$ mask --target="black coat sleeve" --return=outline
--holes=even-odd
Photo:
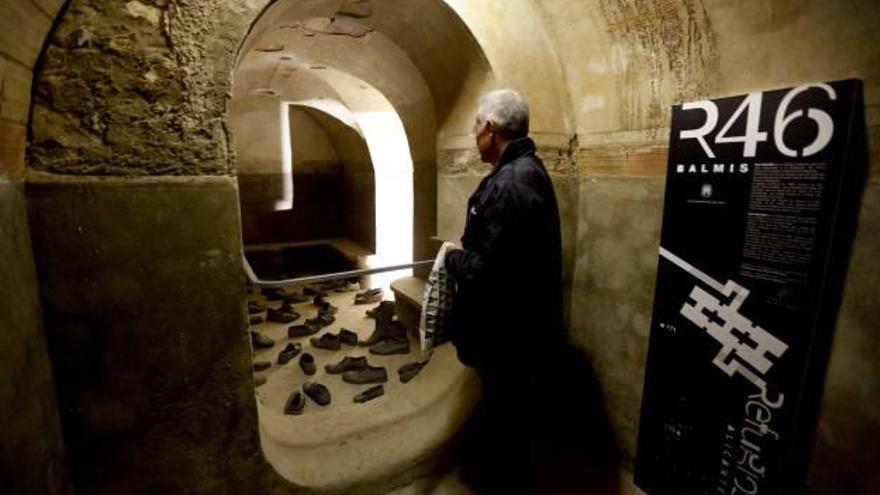
[[[496,280],[500,262],[506,258],[506,253],[512,249],[511,243],[516,242],[516,232],[524,220],[522,206],[524,193],[516,183],[507,183],[498,188],[485,202],[478,213],[482,217],[476,220],[480,225],[475,228],[471,237],[464,239],[465,244],[461,250],[455,250],[447,253],[445,260],[448,271],[457,283],[475,287],[484,286],[488,280]]]

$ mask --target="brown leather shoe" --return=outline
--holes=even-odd
[[[379,383],[383,383],[387,382],[387,373],[385,367],[377,367],[369,366],[363,369],[344,372],[342,377],[344,382],[356,384]]]
[[[325,406],[331,402],[331,396],[329,391],[326,386],[318,383],[306,382],[303,386],[303,390],[307,396],[320,405]]]
[[[335,364],[329,364],[325,365],[325,371],[330,374],[339,374],[348,371],[364,369],[370,367],[366,357],[355,357],[347,356]]]
[[[279,365],[284,365],[298,355],[302,350],[302,345],[298,343],[294,343],[290,342],[278,355],[277,361]]]
[[[341,342],[339,337],[337,334],[329,333],[330,332],[324,334],[319,337],[312,337],[310,341],[313,347],[318,348],[332,350],[339,350],[341,347]]]
[[[352,400],[356,403],[363,403],[373,399],[380,396],[384,395],[384,386],[380,384],[369,388],[366,390],[356,395]]]
[[[257,332],[251,331],[250,333],[251,337],[251,341],[254,348],[267,349],[273,347],[275,343],[275,341],[267,336]]]

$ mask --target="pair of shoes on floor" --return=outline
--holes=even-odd
[[[383,316],[381,315],[390,314],[392,318],[395,312],[395,303],[392,301],[381,301],[378,305],[371,309],[366,310],[365,314],[369,318],[378,319]],[[390,320],[391,318],[387,318]]]
[[[329,374],[342,374],[343,381],[354,384],[381,383],[387,382],[387,370],[383,367],[371,366],[365,356],[358,357],[346,356],[337,363],[325,365],[325,371]]]
[[[384,395],[384,385],[380,384],[369,388],[358,394],[353,398],[353,402],[358,403],[363,403],[378,397]]]
[[[267,336],[257,332],[252,331],[250,332],[252,347],[260,349],[267,349],[273,347],[275,343],[275,341]]]
[[[401,383],[406,383],[413,379],[424,367],[430,360],[426,360],[406,364],[402,366],[398,369],[398,373]]]
[[[322,327],[319,323],[307,323],[295,325],[288,327],[288,338],[297,338],[312,335],[318,332]]]
[[[406,330],[399,321],[395,321],[390,320],[391,315],[376,312],[376,325],[373,333],[367,340],[360,343],[361,346],[370,347],[370,353],[380,355],[406,354],[410,352],[410,345]]]
[[[383,290],[380,288],[373,288],[357,293],[355,297],[355,304],[369,304],[381,301],[383,297]]]
[[[312,337],[310,341],[313,347],[331,350],[339,350],[342,344],[353,346],[358,346],[358,338],[357,334],[347,329],[342,328],[339,333],[335,334],[329,332],[324,334],[319,337]]]
[[[393,306],[384,306],[380,305],[375,308],[376,310],[373,315],[375,321],[374,332],[365,340],[359,344],[366,347],[371,346],[391,337],[401,334],[399,328],[391,326],[394,318]],[[405,335],[405,330],[402,334]]]
[[[279,365],[283,365],[290,361],[298,355],[302,350],[302,344],[290,342],[279,354],[277,358],[277,362]]]
[[[297,415],[302,414],[305,406],[307,396],[320,405],[325,406],[331,403],[331,396],[327,387],[321,384],[312,382],[307,382],[302,385],[302,390],[295,390],[289,397],[285,403],[284,409],[284,413],[290,415]]]

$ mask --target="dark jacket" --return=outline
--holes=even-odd
[[[557,203],[551,180],[540,159],[535,155],[535,143],[528,137],[511,142],[490,174],[483,179],[468,201],[466,226],[461,241],[463,249],[448,253],[445,260],[449,274],[459,285],[450,318],[450,335],[462,362],[483,370],[519,367],[526,360],[550,356],[549,350],[560,343],[562,336],[562,274],[560,225]]]

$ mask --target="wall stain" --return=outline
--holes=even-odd
[[[620,75],[622,91],[622,123],[626,129],[643,129],[667,125],[669,104],[705,96],[714,85],[718,66],[718,54],[714,30],[702,0],[600,0],[600,10],[607,23],[607,31],[626,59],[625,67]]]

